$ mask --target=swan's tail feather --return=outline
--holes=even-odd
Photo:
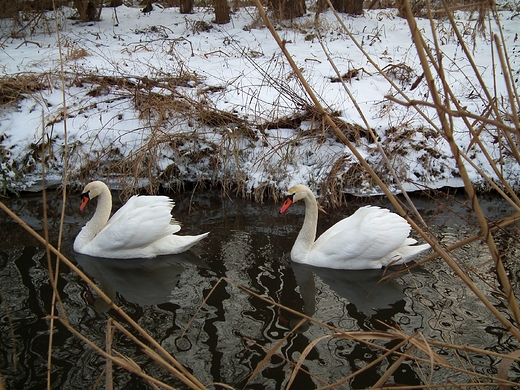
[[[158,252],[163,252],[166,254],[175,254],[184,252],[188,250],[196,244],[207,236],[210,233],[208,232],[202,234],[193,236],[187,235],[171,235],[160,240],[157,247]]]
[[[174,218],[172,217],[170,221],[170,225],[173,225],[181,227],[182,225],[182,223]]]
[[[429,244],[413,245],[418,242],[413,238],[408,238],[404,241],[404,245],[394,251],[384,258],[382,259],[382,263],[383,267],[405,264],[421,253],[431,248]]]

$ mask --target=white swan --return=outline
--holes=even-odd
[[[173,201],[165,196],[133,196],[109,219],[112,207],[112,196],[107,185],[99,181],[95,181],[86,185],[83,191],[80,210],[84,209],[89,200],[98,197],[97,207],[93,217],[82,229],[75,239],[73,247],[75,251],[79,253],[98,257],[126,259],[131,258],[148,258],[160,255],[180,253],[186,251],[210,233],[206,233],[195,236],[178,236],[173,234],[181,229],[180,224],[172,218],[171,211],[174,205]]]
[[[305,220],[291,251],[291,259],[295,262],[321,267],[356,270],[365,269],[376,269],[392,265],[403,264],[409,261],[419,253],[428,249],[431,245],[427,244],[413,246],[417,241],[408,237],[411,227],[405,219],[387,209],[382,209],[376,206],[366,206],[358,209],[353,215],[338,222],[326,231],[315,241],[318,216],[318,208],[315,196],[310,189],[303,185],[297,185],[289,189],[282,206],[280,210],[280,214],[284,213],[292,203],[303,199],[305,203]]]

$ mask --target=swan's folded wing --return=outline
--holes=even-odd
[[[320,236],[312,247],[312,251],[321,252],[323,256],[349,259],[362,258],[368,260],[378,260],[399,247],[407,237],[410,231],[410,226],[404,219],[388,210],[372,206],[367,206],[359,209],[353,215],[338,222]]]
[[[170,198],[163,196],[148,196],[144,197],[134,196],[128,200],[128,202],[115,213],[104,228],[94,238],[91,243],[100,248],[110,248],[111,250],[126,249],[131,249],[144,247],[164,237],[172,234],[180,230],[180,225],[171,218],[171,210],[174,205]]]

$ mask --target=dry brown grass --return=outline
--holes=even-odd
[[[306,130],[298,132],[297,138],[278,145],[278,149],[291,148],[303,139],[324,139],[337,136],[322,115],[300,100],[299,104],[305,109],[301,113],[271,120],[267,117],[263,123],[254,123],[233,113],[217,109],[212,102],[213,89],[200,88],[195,96],[183,92],[185,88],[192,89],[202,84],[202,80],[190,72],[183,72],[178,77],[134,78],[77,73],[64,75],[67,84],[82,87],[94,103],[67,111],[67,117],[72,118],[87,114],[105,100],[108,104],[114,100],[131,101],[139,116],[142,127],[127,131],[142,134],[143,142],[129,153],[123,154],[116,145],[127,132],[122,133],[113,142],[98,149],[88,149],[78,141],[70,144],[72,166],[79,165],[72,173],[71,180],[86,181],[94,177],[120,178],[122,187],[132,191],[142,186],[142,179],[147,178],[147,190],[152,193],[164,186],[176,191],[181,190],[187,181],[203,186],[221,186],[225,192],[239,194],[259,200],[277,193],[277,189],[261,183],[252,194],[248,189],[248,174],[242,169],[244,145],[258,143],[268,129],[289,128],[298,129],[303,122],[311,123]],[[5,99],[13,103],[29,95],[35,98],[35,93],[46,85],[32,83],[27,75],[19,80],[4,78]],[[342,134],[353,142],[369,136],[361,126],[347,123],[337,117],[335,113],[331,113],[336,127],[341,129]],[[22,173],[30,173],[42,160],[40,150],[46,150],[43,140],[36,142],[30,156],[34,163],[30,166],[19,167]],[[195,166],[202,163],[207,174],[196,177],[186,175],[180,166]],[[269,171],[269,156],[277,151],[271,150],[264,156],[259,156],[256,164],[264,164]],[[46,119],[45,128],[63,120],[63,114]],[[162,156],[169,156],[173,162],[167,167],[159,166]],[[208,132],[219,135],[214,141],[207,141]],[[55,156],[46,160],[48,165],[61,157]],[[52,75],[40,76],[45,81],[54,80]],[[271,175],[281,175],[284,171],[281,166],[279,172],[273,171]],[[286,89],[281,92],[288,93],[296,97],[295,92]],[[173,128],[184,128],[184,131],[169,131]],[[8,94],[16,89],[17,94]],[[95,129],[91,135],[95,137]]]
[[[49,89],[51,87],[48,74],[33,74],[21,73],[15,76],[11,75],[0,77],[0,105],[10,105],[19,102],[23,97],[45,89]]]

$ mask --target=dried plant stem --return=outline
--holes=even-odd
[[[121,355],[119,357],[109,354],[94,343],[80,332],[73,327],[66,321],[61,317],[55,317],[55,319],[61,322],[65,328],[66,328],[75,336],[97,352],[100,355],[110,360],[114,363],[130,372],[138,375],[150,382],[151,385],[155,384],[161,386],[161,388],[167,389],[174,390],[174,388],[165,384],[162,382],[146,374],[140,370],[138,366],[129,359]],[[190,387],[196,389],[206,389],[203,387]]]
[[[335,10],[330,0],[326,0],[326,2],[329,7],[333,11],[336,18],[339,23],[344,31],[346,32],[350,39],[371,65],[376,69],[378,73],[382,75],[385,79],[397,93],[405,99],[405,101],[409,102],[413,101],[406,94],[395,82],[392,78],[390,78],[384,70],[373,59],[358,41],[355,35],[348,29],[343,20]],[[416,108],[416,110],[421,117],[434,129],[439,130],[437,125],[423,110]],[[384,97],[388,99],[390,97],[386,96]]]
[[[438,107],[433,103],[425,101],[410,99],[400,100],[392,96],[385,96],[385,98],[391,101],[399,104],[406,107],[415,107],[423,105],[424,106],[436,109],[451,117],[459,118],[467,117],[473,119],[478,120],[486,124],[496,127],[509,133],[518,134],[520,130],[518,130],[513,127],[508,126],[502,122],[497,120],[487,118],[480,115],[462,109],[454,110],[444,106]]]
[[[246,387],[256,375],[261,372],[265,365],[269,362],[271,358],[286,341],[291,334],[291,332],[287,332],[287,334],[282,338],[272,347],[267,351],[264,357],[257,365],[247,381]],[[307,321],[305,318],[302,318],[298,324],[299,327],[302,324]],[[299,368],[299,364],[294,368],[293,375],[295,375]],[[286,388],[289,388],[293,380],[292,376]]]
[[[520,323],[520,309],[498,251],[483,211],[479,203],[477,195],[462,159],[460,150],[454,138],[452,126],[444,112],[439,109],[437,111],[442,128],[450,147],[455,160],[467,194],[471,202],[473,210],[482,230],[482,234],[488,246],[491,255],[495,263],[498,278],[501,283],[515,321],[518,326]],[[444,105],[438,91],[431,71],[426,53],[427,49],[422,36],[413,15],[409,1],[405,0],[403,5],[405,13],[416,48],[435,107],[441,107]],[[516,328],[500,313],[493,307],[480,291],[477,293],[489,303],[488,308],[492,308],[495,315],[515,336],[520,339],[520,331]],[[475,291],[479,290],[475,286]]]
[[[515,96],[515,91],[512,82],[510,78],[510,73],[506,70],[512,68],[508,66],[498,35],[494,34],[493,38],[498,54],[500,61],[501,67],[504,71],[502,72],[505,79],[505,82],[511,107],[515,107],[518,102],[518,96]],[[515,146],[520,145],[520,123],[518,114],[517,110],[513,109],[511,111],[513,121],[517,130],[517,141]],[[520,161],[520,158],[516,158]],[[516,150],[516,148],[513,149]]]
[[[53,288],[53,292],[51,300],[51,315],[49,327],[49,338],[47,358],[47,389],[51,390],[52,349],[53,347],[54,323],[54,316],[56,301],[56,296],[57,292],[55,288],[56,287],[59,269],[53,270],[51,251],[49,245],[49,238],[48,219],[46,191],[45,185],[46,173],[45,169],[46,155],[46,145],[50,145],[50,143],[45,143],[45,130],[43,114],[42,115],[42,138],[44,141],[42,144],[42,164],[42,189],[43,211],[43,224],[46,256],[50,282]]]
[[[334,131],[336,135],[349,149],[358,160],[363,167],[368,171],[370,175],[376,183],[382,190],[396,208],[401,215],[406,216],[405,212],[395,197],[359,152],[343,133],[324,108],[314,92],[301,73],[301,72],[286,48],[284,43],[279,36],[276,30],[267,16],[259,0],[255,0],[255,3],[264,22],[286,57],[296,75],[297,75],[305,90],[314,104],[318,112],[323,116]]]
[[[328,60],[341,82],[341,84],[351,100],[364,123],[365,127],[372,137],[372,140],[376,145],[380,154],[383,158],[387,167],[391,173],[396,183],[407,201],[409,206],[418,220],[419,220],[424,227],[426,224],[410,198],[407,192],[402,185],[401,181],[395,171],[387,155],[384,151],[376,135],[370,125],[365,115],[359,105],[356,99],[348,87],[343,79],[339,70],[335,64],[328,51],[323,43],[321,35],[319,35],[319,42]]]
[[[66,91],[64,63],[61,41],[60,28],[58,23],[59,19],[57,15],[55,0],[52,0],[53,7],[55,15],[55,25],[57,37],[57,42],[59,57],[60,69],[61,91],[62,95],[63,133],[63,175],[62,179],[63,183],[62,190],[62,200],[63,198],[60,220],[60,226],[57,246],[57,250],[61,250],[61,246],[66,207],[68,160],[68,137],[67,126],[68,114],[66,96]]]
[[[51,390],[52,349],[53,345],[54,323],[54,312],[58,293],[57,288],[57,281],[59,273],[59,266],[60,264],[58,256],[56,259],[56,268],[53,274],[52,266],[52,262],[49,245],[48,226],[46,206],[46,195],[44,170],[45,162],[45,153],[42,153],[42,170],[44,218],[45,244],[48,262],[49,273],[53,289],[53,293],[51,303],[51,319],[49,335],[49,350],[47,358],[47,388]],[[66,196],[68,148],[67,143],[67,109],[65,89],[64,69],[63,64],[64,62],[61,43],[60,28],[58,22],[57,12],[55,0],[51,0],[55,17],[55,25],[57,37],[60,67],[61,74],[62,96],[64,150],[63,161],[63,198],[57,247],[59,252],[61,245],[65,216],[66,200]],[[45,125],[42,117],[42,132],[45,136]],[[48,144],[50,145],[50,139]]]
[[[405,352],[405,354],[401,355],[384,373],[381,377],[372,387],[373,388],[379,388],[383,386],[393,374],[406,359],[407,357],[406,355],[410,354],[415,347],[411,346]],[[432,366],[432,371],[433,369],[433,364]]]
[[[308,375],[318,381],[324,385],[328,384],[327,383],[326,381],[319,377],[315,375],[311,372],[300,366],[299,371]],[[295,362],[289,359],[281,354],[277,352],[277,353],[273,354],[278,358],[293,366],[296,366]],[[264,349],[267,353],[266,348],[266,346],[262,345],[256,341],[250,338],[245,338],[245,339],[250,345],[254,345],[258,347]]]
[[[184,373],[177,368],[168,363],[169,362],[160,356],[141,341],[120,324],[114,320],[112,323],[114,328],[122,333],[130,339],[134,344],[139,346],[146,355],[150,357],[159,365],[164,368],[176,377],[180,379],[184,377]],[[190,385],[190,381],[183,381],[186,385]]]
[[[363,343],[371,347],[384,351],[384,356],[379,358],[377,362],[369,364],[374,365],[381,362],[383,358],[392,354],[430,365],[432,374],[435,366],[441,366],[478,379],[492,381],[492,383],[486,382],[481,386],[489,386],[497,383],[503,385],[512,385],[512,382],[503,377],[499,378],[454,366],[443,357],[433,351],[431,347],[436,347],[444,351],[453,349],[459,352],[469,352],[508,360],[508,362],[520,361],[520,357],[513,354],[506,355],[491,351],[469,346],[453,344],[435,340],[425,339],[419,332],[409,336],[396,328],[389,328],[392,332],[377,331],[359,332],[347,332],[273,301],[230,279],[222,277],[217,282],[205,299],[205,303],[219,284],[225,281],[252,296],[269,304],[291,313],[320,326],[333,332],[332,334],[323,336],[311,342],[304,352],[308,354],[313,347],[317,345],[320,341],[332,338],[339,338]],[[276,352],[283,343],[279,342],[266,352],[267,356],[258,366],[251,378],[260,372],[260,370]],[[340,385],[368,368],[366,366],[338,382],[321,387],[319,389],[327,389]],[[390,349],[376,343],[372,340],[399,340],[399,344]],[[428,359],[411,354],[415,348],[426,355]],[[438,388],[446,385],[436,385],[426,384],[416,388]],[[402,352],[397,349],[411,343],[407,351]],[[296,364],[301,366],[304,356]],[[471,386],[476,386],[479,382],[472,382]],[[456,384],[465,387],[471,384]],[[295,367],[293,373],[297,371],[301,367]],[[294,331],[299,325],[297,325],[290,333]],[[414,388],[408,386],[405,388]]]
[[[465,57],[469,62],[474,74],[482,88],[483,93],[486,94],[486,98],[490,103],[494,100],[489,91],[475,62],[474,61],[469,49],[464,43],[462,35],[457,27],[457,22],[453,16],[453,13],[447,12],[446,14],[456,36],[461,45],[462,50],[464,51]],[[504,58],[501,61],[506,79],[506,85],[508,89],[510,100],[514,108],[514,101],[512,98],[513,95],[507,69],[512,69],[506,65]],[[502,118],[502,116],[498,110],[498,109],[495,105],[494,110],[496,118]],[[494,36],[495,42],[499,50],[500,44],[498,37]],[[449,9],[448,3],[444,0],[442,2],[445,9]],[[515,121],[517,132],[519,128],[518,121],[518,115],[516,115],[517,120]],[[435,32],[435,29],[431,30]]]
[[[191,388],[196,389],[203,389],[206,387],[172,356],[152,337],[125,312],[112,301],[96,284],[91,281],[89,277],[80,270],[76,265],[49,243],[7,207],[4,203],[0,201],[0,208],[9,215],[12,219],[18,223],[29,233],[44,245],[47,245],[51,252],[67,265],[74,272],[82,279],[89,284],[90,288],[109,304],[112,309],[113,309],[149,343],[171,364],[180,372],[182,373],[187,385]],[[59,319],[65,324],[68,322],[65,317],[54,317]],[[60,314],[64,315],[65,311],[62,307]],[[104,356],[106,353],[102,350]],[[57,290],[56,286],[53,288]],[[78,334],[78,332],[73,333]],[[59,304],[59,296],[58,301]]]
[[[304,78],[265,12],[259,0],[254,0],[261,17],[290,64],[293,70],[300,80],[305,90],[315,105],[316,109],[327,121],[338,137],[349,149],[385,194],[400,215],[407,219],[413,229],[419,233],[445,261],[483,303],[488,309],[516,338],[520,340],[520,331],[499,311],[494,306],[455,262],[436,240],[430,237],[408,216],[395,196],[386,186],[367,162],[341,131],[333,120],[327,113],[309,85]],[[498,271],[501,282],[505,275],[505,271],[499,257],[484,216],[476,198],[475,191],[470,181],[461,159],[459,151],[451,133],[451,145],[458,165],[462,167],[463,171],[460,175],[464,177],[464,183],[469,185],[470,193],[469,197],[480,211],[478,218],[483,231],[483,235],[490,243],[496,264],[501,269]],[[510,286],[509,281],[506,276],[505,282],[508,286],[506,295],[514,313],[515,322],[520,323],[520,313]],[[406,0],[407,10],[410,19],[412,34],[417,35],[420,40],[420,47],[424,47],[422,37],[419,33],[408,2]],[[421,54],[420,58],[428,72],[428,83],[435,88],[433,78],[428,66],[424,50],[420,50],[418,45],[418,50]],[[441,109],[438,109],[439,114],[443,119],[443,126],[447,126],[450,135],[449,124]],[[442,107],[437,94],[435,108]],[[330,1],[327,1],[331,7]]]
[[[500,40],[498,37],[496,39],[502,42],[502,46],[505,46],[504,30],[501,24],[496,2],[491,2],[491,9],[494,15],[494,19],[498,26],[498,32],[500,36]],[[503,69],[508,71],[508,80],[514,80],[514,70],[509,59],[509,56],[506,50],[504,53],[504,61],[500,61],[505,64],[505,69],[503,66]],[[508,91],[511,90],[514,96],[514,100],[515,104],[513,107],[520,107],[520,97],[518,91],[512,84],[508,84]],[[520,124],[518,118],[518,111],[515,117],[517,119],[515,122],[516,129],[518,129],[520,134]],[[516,113],[511,113],[514,115]]]
[[[105,347],[107,355],[112,355],[112,346],[114,334],[113,318],[109,318],[107,322],[105,340]],[[107,359],[106,363],[105,374],[105,390],[113,390],[113,367],[112,360]]]
[[[363,372],[380,363],[385,359],[398,352],[399,349],[407,344],[407,342],[415,335],[412,335],[404,339],[398,344],[391,349],[388,350],[383,354],[376,359],[372,361],[358,370],[342,379],[342,380],[321,388],[323,389],[329,389],[344,385],[351,379]],[[407,353],[408,352],[413,350],[413,346],[408,349]],[[404,354],[399,357],[410,357]],[[380,377],[384,379],[384,376]]]
[[[496,98],[492,97],[482,78],[482,77],[466,44],[456,25],[453,14],[447,13],[448,18],[460,44],[481,87],[484,92],[489,103],[489,112],[485,117],[489,116],[493,112],[498,121],[503,123],[502,117],[496,104]],[[441,48],[438,41],[435,27],[431,17],[431,31],[433,35],[435,43],[435,51],[438,57],[438,64],[436,63],[430,50],[425,47],[425,52],[429,57],[432,65],[442,80],[445,93],[451,99],[445,99],[445,105],[449,107],[450,101],[457,107],[457,112],[465,112],[459,101],[446,81],[447,79],[444,74],[444,68],[442,67]],[[494,35],[496,46],[506,83],[510,103],[511,107],[515,107],[515,99],[514,88],[510,81],[508,69],[510,69],[506,61],[497,35]],[[482,144],[478,136],[474,130],[474,125],[469,122],[468,116],[463,114],[461,117],[467,128],[473,137],[473,141],[477,143],[493,169],[498,178],[502,178],[502,174],[499,171],[496,163]],[[506,131],[504,134],[511,152],[520,164],[520,155],[517,149],[518,144],[512,140],[510,132]],[[516,129],[512,129],[519,139],[520,135],[518,123],[518,113],[513,108],[512,116],[516,125]],[[518,200],[514,191],[506,181],[502,179],[501,182],[511,195]],[[465,159],[472,163],[470,159],[463,153]],[[484,116],[481,114],[478,119],[480,122]],[[447,7],[445,0],[443,5]]]

